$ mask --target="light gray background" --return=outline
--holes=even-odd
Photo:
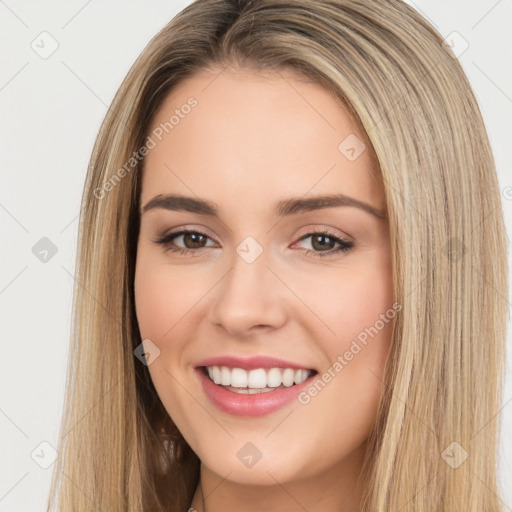
[[[2,115],[2,151],[0,201],[0,224],[2,240],[0,286],[1,336],[0,385],[0,511],[44,511],[52,469],[52,449],[47,443],[56,447],[63,397],[69,338],[79,204],[88,161],[99,126],[116,91],[132,63],[150,40],[190,0],[154,1],[30,1],[0,0],[0,107]],[[511,0],[408,0],[446,37],[450,35],[458,51],[469,45],[459,58],[473,86],[484,116],[495,154],[503,197],[509,236],[512,231],[512,183],[510,142],[512,105],[512,40],[510,28],[512,5]],[[508,348],[508,371],[503,404],[500,473],[505,510],[512,512],[512,418],[511,337],[509,327]],[[32,248],[43,237],[48,237],[59,251],[44,264],[33,254]],[[52,37],[58,44],[57,50],[45,60],[32,49],[31,44],[43,46],[49,50]],[[45,30],[52,36],[39,36]]]

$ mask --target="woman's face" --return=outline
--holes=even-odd
[[[289,72],[259,74],[247,70],[202,71],[179,84],[166,99],[151,125],[141,193],[141,224],[137,254],[135,288],[137,318],[149,361],[148,369],[163,405],[207,470],[233,483],[281,484],[299,480],[352,474],[359,467],[367,436],[375,418],[394,314],[388,221],[377,212],[385,212],[384,190],[371,171],[370,151],[363,146],[364,139],[340,102],[323,88]],[[245,388],[244,379],[257,386],[266,386],[265,392],[253,394],[235,392]],[[224,387],[213,383],[200,367],[207,364],[215,378],[219,374]],[[302,384],[289,384],[308,375],[298,369],[317,371]],[[314,201],[319,196],[345,197],[345,201]],[[284,361],[258,360],[246,361],[253,357],[276,358]],[[165,199],[170,194],[187,199]],[[268,390],[279,382],[282,389]]]

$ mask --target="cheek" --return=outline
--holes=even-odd
[[[143,250],[136,266],[134,285],[135,289],[135,303],[138,323],[143,338],[154,339],[157,344],[173,338],[178,339],[176,332],[180,330],[180,321],[194,305],[199,303],[207,288],[207,283],[192,272],[184,272],[155,261],[150,257],[145,258]]]
[[[183,424],[183,411],[192,410],[195,404],[189,393],[184,392],[178,383],[183,378],[178,376],[178,381],[172,376],[178,375],[188,358],[188,346],[193,333],[193,327],[190,320],[191,309],[196,306],[206,291],[207,282],[202,289],[199,284],[202,280],[195,280],[193,274],[155,261],[149,253],[148,257],[142,249],[139,254],[135,272],[134,286],[136,315],[142,340],[148,339],[159,348],[158,357],[147,367],[157,393],[172,419],[178,424]]]
[[[335,436],[354,435],[353,443],[360,442],[365,436],[374,420],[381,391],[384,367],[389,351],[394,320],[397,311],[393,306],[392,275],[389,260],[375,258],[373,262],[357,270],[345,268],[323,280],[318,275],[315,287],[309,286],[308,303],[316,313],[315,330],[317,343],[327,356],[327,362],[309,389],[303,394],[301,403],[316,411],[326,422],[325,428]],[[312,331],[312,324],[307,328]]]
[[[170,328],[169,322],[170,322],[169,312],[173,310],[174,302],[176,302],[176,297],[166,285],[167,283],[166,277],[163,273],[153,269],[144,263],[136,266],[135,281],[135,303],[138,323],[142,338],[149,338],[156,341],[163,337],[164,333]],[[166,288],[170,293],[165,293]]]
[[[365,336],[369,336],[367,329],[371,329],[371,333],[374,334],[374,325],[381,334],[380,338],[388,338],[390,321],[395,315],[393,308],[392,270],[390,258],[382,251],[360,257],[338,268],[319,269],[315,272],[303,273],[299,280],[295,275],[294,292],[306,304],[313,315],[297,315],[296,319],[309,319],[307,328],[310,332],[313,328],[319,340],[325,340],[325,349],[330,354],[343,352],[349,348],[352,340],[358,337],[364,341]]]

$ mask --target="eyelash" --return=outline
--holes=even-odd
[[[354,243],[350,241],[344,240],[327,231],[315,231],[308,233],[300,238],[298,241],[301,241],[315,235],[323,235],[331,239],[336,243],[340,243],[340,247],[326,251],[317,251],[306,249],[305,251],[308,257],[321,258],[332,256],[340,253],[349,252],[354,248]],[[192,229],[190,230],[182,230],[178,232],[168,234],[155,241],[156,244],[159,244],[165,247],[165,251],[170,251],[173,253],[180,253],[180,255],[186,255],[190,253],[196,253],[207,248],[190,249],[178,247],[171,245],[172,240],[182,235],[189,234],[196,234],[212,239],[203,232]]]

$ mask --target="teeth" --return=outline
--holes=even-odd
[[[303,369],[281,368],[272,368],[267,370],[262,368],[247,371],[240,368],[229,368],[225,366],[208,366],[207,371],[210,378],[215,384],[240,388],[254,389],[275,388],[280,386],[289,387],[295,384],[299,384],[303,382],[312,374],[312,370]]]
[[[236,388],[232,387],[228,390],[241,394],[259,394],[269,392],[271,392],[275,390],[275,388],[271,388],[267,387],[262,389],[251,388],[245,387],[247,388]]]
[[[231,385],[234,387],[238,387],[242,388],[247,387],[248,383],[248,375],[245,370],[238,368],[231,369],[224,367],[221,368],[228,370],[230,377],[230,382],[226,385]]]
[[[221,385],[230,385],[231,379],[231,377],[229,369],[227,367],[223,367],[220,369],[221,377]]]
[[[247,387],[254,389],[259,389],[267,387],[267,380],[266,371],[263,369],[256,369],[249,372],[247,382]],[[242,387],[240,386],[234,385],[234,387]],[[233,369],[234,372],[237,369]],[[246,373],[243,369],[244,373]]]
[[[291,387],[294,383],[295,371],[292,369],[288,368],[286,369],[285,369],[282,375],[282,383],[287,387]]]
[[[268,387],[277,387],[282,384],[281,370],[278,368],[271,368],[268,372],[266,377],[268,385]]]

